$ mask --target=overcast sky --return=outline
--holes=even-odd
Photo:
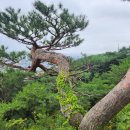
[[[68,49],[61,51],[63,53],[72,56],[77,56],[81,54],[82,53],[80,52],[88,54],[86,55],[101,53],[108,51],[117,51],[118,49],[118,44],[121,49],[122,46],[126,46],[126,47],[130,46],[130,2],[123,2],[120,0],[40,0],[48,4],[51,3],[57,4],[60,2],[73,13],[77,14],[82,14],[86,15],[89,20],[89,24],[87,28],[81,33],[81,37],[85,39],[83,43],[79,46],[74,48]],[[17,8],[21,8],[24,12],[26,12],[33,9],[32,3],[33,5],[34,0],[0,0],[0,10],[2,10],[7,7],[11,6],[17,9]],[[3,44],[9,47],[10,50],[20,50],[18,49],[24,50],[25,46],[21,44],[19,45],[17,42],[2,35],[0,35],[0,45]]]

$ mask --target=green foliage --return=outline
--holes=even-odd
[[[82,15],[78,16],[73,15],[75,14],[70,14],[69,11],[61,6],[61,4],[56,8],[53,4],[49,6],[44,3],[40,1],[36,1],[33,5],[34,5],[35,10],[34,10],[30,12],[26,15],[21,14],[21,10],[20,9],[16,10],[11,7],[7,8],[6,8],[4,12],[0,12],[0,33],[1,33],[24,44],[31,45],[35,43],[39,44],[40,43],[44,44],[46,46],[53,46],[52,50],[53,49],[63,49],[75,46],[77,46],[83,41],[76,32],[85,29],[88,24],[88,21],[87,21],[85,16]],[[36,42],[39,41],[41,42]]]
[[[84,80],[80,80],[74,88],[74,90],[79,98],[81,104],[84,108],[88,110],[89,109],[108,93],[124,76],[128,69],[130,64],[130,57],[129,57],[125,59],[118,65],[113,65],[111,66],[111,70],[102,74],[102,75],[97,72],[94,77],[92,81],[87,82],[85,81],[89,79],[88,78],[84,79]],[[84,77],[85,73],[82,75],[81,75],[81,79],[82,79],[82,76]],[[88,76],[89,78],[89,73]]]
[[[26,52],[24,51],[14,52],[16,51],[8,52],[7,51],[8,48],[2,45],[0,47],[0,60],[8,60],[8,63],[10,61],[14,63],[18,63],[18,62],[26,57]]]
[[[130,47],[128,48],[122,48],[118,51],[120,52],[106,52],[105,54],[101,54],[88,56],[84,54],[83,53],[83,57],[79,59],[72,62],[71,63],[71,67],[76,69],[76,71],[78,67],[79,68],[83,70],[88,68],[89,65],[90,71],[90,78],[89,76],[88,81],[91,81],[96,73],[102,74],[111,70],[111,66],[114,65],[119,65],[120,62],[124,59],[128,57],[129,57],[130,53]]]
[[[3,72],[0,72],[0,101],[4,102],[8,102],[12,100],[12,99],[16,94],[17,92],[18,94],[18,91],[22,90],[22,86],[25,85],[24,79],[25,77],[26,76],[31,74],[29,74],[21,71],[9,69]]]
[[[1,122],[3,128],[11,130],[24,130],[22,129],[29,130],[33,130],[31,129],[40,130],[48,130],[48,129],[52,130],[56,128],[57,130],[65,128],[68,129],[72,130],[72,128],[67,124],[63,126],[64,121],[65,123],[65,118],[63,118],[59,112],[59,106],[58,102],[56,98],[56,94],[51,93],[51,92],[47,87],[40,83],[36,82],[36,83],[29,84],[23,88],[23,91],[20,91],[12,101],[12,102],[7,104],[5,103],[1,103],[0,106],[0,120],[2,120],[2,124]]]
[[[117,127],[117,129],[125,130],[129,130],[130,128],[130,104],[126,106],[116,117],[116,122],[115,123]]]
[[[95,59],[93,61],[95,68],[98,68],[96,65],[101,66],[109,61],[113,60],[111,56],[115,55],[115,57],[120,57],[118,60],[118,64],[109,64],[109,70],[101,73],[96,69],[95,70],[93,78],[90,81],[91,72],[86,72],[78,75],[78,77],[66,77],[62,72],[56,78],[55,76],[51,77],[45,74],[42,78],[37,79],[37,81],[25,82],[24,78],[29,74],[14,70],[10,70],[4,71],[0,73],[0,87],[1,93],[0,98],[1,96],[0,111],[0,129],[3,130],[49,130],[47,129],[54,130],[75,130],[68,123],[66,118],[62,114],[60,111],[60,105],[64,106],[71,103],[71,107],[69,109],[70,114],[78,112],[84,112],[83,109],[87,111],[110,91],[123,77],[130,65],[129,48],[128,49],[122,50],[116,55],[111,53],[106,53],[105,56],[102,55],[99,59],[104,56],[105,58],[98,61],[101,63],[96,63]],[[129,116],[130,112],[130,105],[128,105],[113,119],[109,123],[104,130],[129,130],[130,125],[130,120]],[[75,79],[76,84],[69,82],[70,78]],[[74,61],[78,66],[79,59],[78,61]],[[126,50],[128,55],[124,55]],[[85,61],[88,59],[81,59]],[[5,102],[10,101],[9,104]]]
[[[69,114],[67,118],[69,119],[72,114],[79,113],[79,112],[81,113],[83,112],[83,108],[79,105],[78,100],[72,89],[72,88],[71,84],[67,83],[67,78],[64,74],[62,71],[58,76],[57,79],[58,97],[60,105],[64,108],[63,113],[67,113]]]
[[[105,130],[129,130],[130,128],[130,104],[128,104],[125,108],[116,115],[109,123],[106,127]]]

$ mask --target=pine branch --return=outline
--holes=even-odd
[[[4,61],[0,60],[0,64],[3,65],[5,65],[12,68],[16,68],[22,70],[29,71],[29,68],[25,68],[19,65],[17,65],[10,63],[2,62]]]
[[[71,74],[68,76],[74,76],[79,75],[85,72],[87,72],[91,69],[89,68],[88,68],[84,70],[76,73]]]

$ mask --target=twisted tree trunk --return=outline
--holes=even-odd
[[[115,86],[113,90],[112,90],[100,101],[93,107],[90,110],[84,117],[82,121],[81,120],[80,129],[83,130],[104,130],[104,126],[120,111],[130,102],[130,68],[127,73],[123,79]]]
[[[57,65],[58,67],[58,71],[59,75],[63,73],[65,77],[64,81],[63,82],[65,83],[67,78],[68,81],[69,79],[68,80],[69,68],[69,63],[67,57],[62,54],[54,52],[47,51],[42,49],[38,49],[34,47],[32,49],[32,62],[31,71],[36,71],[36,68],[41,66],[40,62],[41,63],[43,61],[49,62]],[[60,105],[61,111],[64,116],[69,119],[69,123],[73,126],[77,128],[78,128],[81,121],[83,117],[83,115],[77,110],[72,109],[73,107],[73,102],[68,102],[69,103],[64,104],[64,106],[61,102]],[[56,87],[60,87],[62,88],[58,88],[58,93],[59,93],[61,97],[64,102],[67,102],[68,97],[68,94],[63,90],[65,89],[61,87],[63,86],[58,86]],[[73,94],[72,96],[73,96],[77,97]],[[69,88],[70,90],[72,89],[70,88]],[[78,102],[74,101],[76,103]],[[79,106],[77,104],[75,105]],[[72,98],[71,96],[70,98]]]
[[[69,72],[69,63],[67,59],[68,58],[63,55],[64,54],[59,53],[46,51],[42,49],[37,49],[35,52],[35,59],[49,62],[57,65],[58,67],[58,72],[64,71],[66,74]]]

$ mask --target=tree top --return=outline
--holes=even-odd
[[[76,16],[73,14],[69,13],[68,9],[64,8],[62,4],[60,3],[56,8],[52,3],[51,5],[47,5],[41,1],[37,1],[32,5],[36,8],[25,15],[21,13],[21,9],[19,9],[15,10],[14,8],[10,7],[5,9],[5,11],[1,12],[0,13],[0,33],[7,36],[8,37],[16,40],[21,43],[28,45],[32,45],[38,48],[42,48],[46,50],[59,50],[72,47],[77,46],[84,40],[79,38],[79,34],[76,32],[84,30],[88,24],[88,20],[87,20],[86,16],[82,15]]]

